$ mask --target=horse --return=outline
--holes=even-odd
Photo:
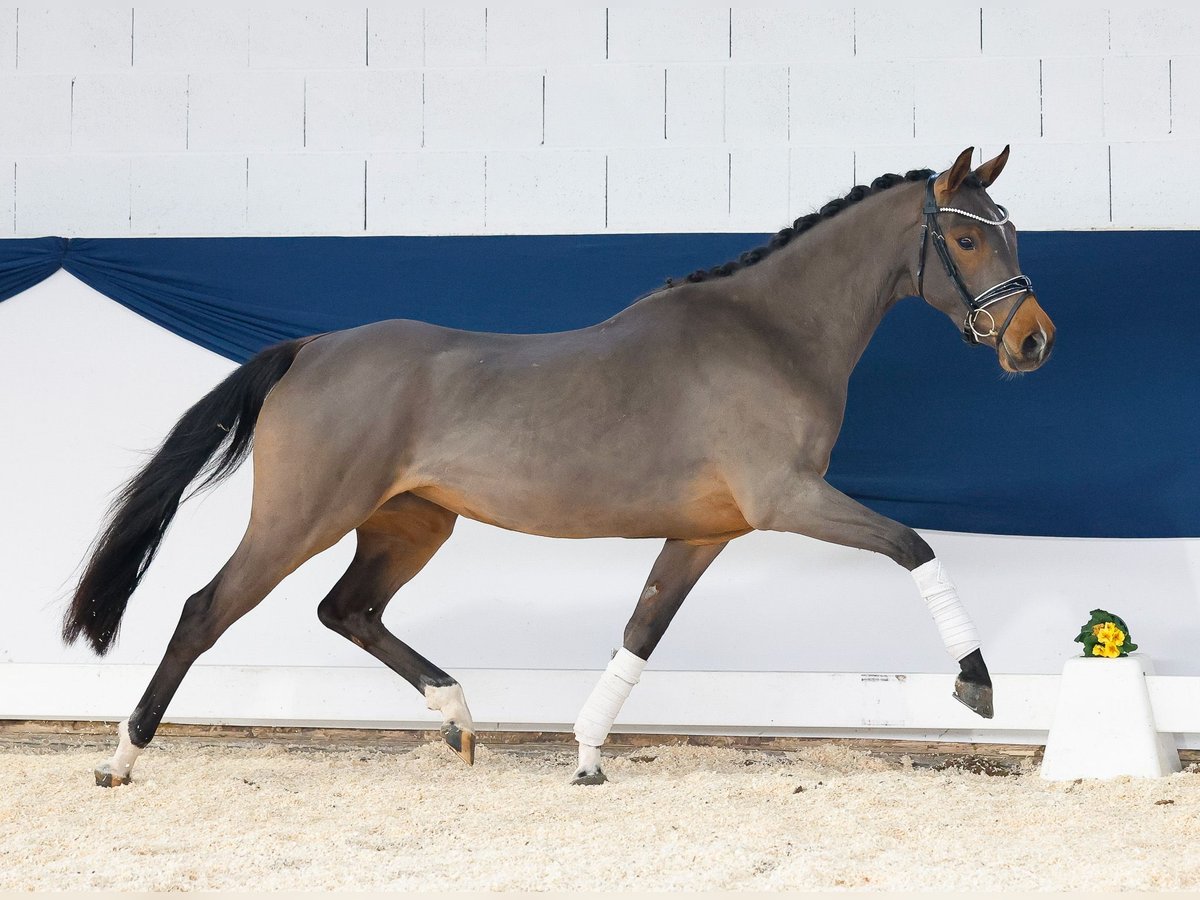
[[[1016,229],[986,193],[1009,159],[1009,147],[973,170],[969,147],[946,170],[884,175],[798,220],[737,260],[670,281],[601,323],[573,331],[524,335],[475,333],[401,319],[304,337],[267,348],[235,371],[182,415],[153,456],[117,496],[81,574],[62,625],[66,643],[84,637],[100,656],[112,646],[129,599],[151,563],[187,488],[217,484],[253,452],[253,493],[249,523],[237,548],[208,584],[187,599],[163,657],[138,705],[119,727],[115,754],[95,770],[97,785],[125,784],[191,664],[292,571],[354,530],[358,543],[350,566],[316,608],[319,620],[405,678],[441,716],[444,741],[469,765],[474,761],[476,730],[460,683],[387,630],[381,619],[390,600],[448,540],[458,516],[525,533],[564,538],[655,538],[665,540],[615,653],[574,725],[580,758],[572,783],[602,783],[601,748],[625,699],[692,587],[730,541],[753,530],[783,531],[884,554],[910,572],[950,655],[959,665],[952,695],[982,717],[993,716],[992,686],[976,629],[945,569],[921,535],[841,494],[823,478],[843,419],[849,377],[884,314],[903,297],[919,296],[958,325],[966,341],[993,349],[1006,373],[1031,372],[1047,361],[1056,333],[1017,262]]]

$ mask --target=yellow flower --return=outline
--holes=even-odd
[[[1093,627],[1093,633],[1101,643],[1113,644],[1118,647],[1123,645],[1125,641],[1125,633],[1111,621],[1106,623],[1098,624]]]
[[[1109,658],[1116,658],[1120,656],[1120,651],[1117,645],[1110,643],[1097,643],[1092,650],[1093,655]]]

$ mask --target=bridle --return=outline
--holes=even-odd
[[[968,311],[961,329],[963,338],[969,343],[978,344],[987,338],[996,337],[998,347],[1005,332],[1020,307],[1031,294],[1032,289],[1031,280],[1022,273],[992,286],[976,296],[972,297],[948,249],[946,239],[938,221],[938,213],[955,213],[992,226],[1002,226],[1009,221],[1008,211],[1002,206],[997,205],[1002,215],[1000,219],[989,219],[955,207],[938,207],[934,191],[937,174],[930,177],[926,185],[923,212],[924,217],[917,273],[917,293],[923,297],[923,277],[927,246],[930,236],[946,273]],[[999,301],[1016,294],[1023,294],[1013,306],[998,329],[996,319],[989,308]],[[981,330],[980,316],[986,316],[988,321],[987,330]]]

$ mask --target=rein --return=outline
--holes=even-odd
[[[1000,227],[1009,221],[1008,211],[1002,206],[997,205],[1002,215],[1000,219],[990,219],[953,207],[938,207],[934,192],[935,174],[927,181],[922,212],[924,217],[917,275],[917,293],[923,297],[923,279],[927,245],[932,234],[934,246],[945,270],[967,310],[961,331],[965,342],[977,344],[994,335],[998,346],[1018,309],[1031,294],[1031,280],[1023,273],[1001,282],[972,297],[949,251],[945,236],[938,221],[938,213],[952,213],[964,216],[988,225]],[[1009,311],[999,328],[989,307],[1001,300],[1017,294],[1022,295]],[[989,323],[986,331],[980,329],[979,317],[985,315]]]

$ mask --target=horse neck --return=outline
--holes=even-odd
[[[828,354],[826,361],[832,368],[835,360],[845,360],[847,378],[887,311],[896,301],[915,292],[913,273],[919,242],[921,185],[899,185],[853,204],[827,220],[821,222],[757,264],[765,283],[760,299],[770,318],[782,329],[794,332],[808,344],[815,336]]]

